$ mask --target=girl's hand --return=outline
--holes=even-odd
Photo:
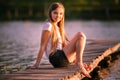
[[[28,66],[27,69],[37,69],[39,68],[35,65],[31,66]]]

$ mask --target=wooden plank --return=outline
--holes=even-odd
[[[0,77],[0,80],[78,80],[83,78],[84,76],[79,73],[78,70],[73,68],[73,66],[71,66],[68,68],[54,68],[49,64],[45,65],[41,65],[39,69],[28,69],[24,71],[16,72],[18,73],[8,74],[4,74],[0,75],[3,77]],[[92,67],[91,71],[88,72],[90,72],[94,69],[103,58],[107,56],[111,53],[116,51],[120,48],[120,44],[116,45],[118,42],[119,44],[119,40],[88,40],[90,41],[86,46],[83,58],[84,62],[89,63]],[[117,46],[114,46],[115,45]],[[113,46],[115,47],[112,47]],[[113,48],[110,48],[111,47]]]

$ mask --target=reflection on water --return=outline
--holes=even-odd
[[[22,65],[29,65],[33,63],[37,55],[38,50],[39,48],[41,33],[41,29],[43,25],[43,22],[29,22],[16,21],[12,22],[1,22],[0,25],[0,66],[3,66],[5,64],[13,64],[15,67],[19,62]],[[96,21],[67,21],[65,24],[65,28],[69,39],[70,38],[75,34],[75,33],[80,31],[85,33],[88,39],[116,39],[120,40],[119,36],[120,32],[120,26],[119,21],[108,22]],[[46,63],[48,62],[44,56],[42,59],[42,63]]]
[[[120,80],[120,60],[119,62],[120,58],[119,60],[115,62],[114,66],[110,67],[109,70],[111,74],[106,78],[102,80]]]

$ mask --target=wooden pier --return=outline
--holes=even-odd
[[[80,71],[76,70],[78,69],[73,68],[72,64],[69,68],[54,68],[49,64],[43,64],[45,65],[40,65],[40,68],[38,69],[27,69],[23,71],[16,72],[11,74],[0,74],[0,80],[86,80],[84,75],[80,74]],[[104,63],[106,63],[105,65],[107,65],[108,66],[113,57],[115,59],[113,53],[114,55],[117,51],[118,52],[120,53],[120,40],[87,40],[87,45],[86,45],[83,58],[84,62],[90,65],[92,69],[88,72],[92,74],[90,75],[94,75],[91,73],[96,69],[100,68],[102,65],[102,69],[103,67],[104,69]],[[118,56],[116,56],[117,59]],[[120,54],[117,54],[118,55],[120,55]],[[103,64],[102,61],[104,62]]]

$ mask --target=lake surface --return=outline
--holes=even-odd
[[[44,23],[45,22],[41,22],[19,21],[13,21],[11,22],[0,22],[0,66],[2,66],[6,64],[8,67],[11,63],[15,68],[19,63],[22,65],[32,65],[34,62],[38,52],[40,46],[41,30]],[[73,35],[78,32],[84,32],[86,35],[88,40],[89,39],[111,39],[120,40],[120,36],[119,38],[120,32],[120,22],[118,21],[83,21],[66,21],[65,23],[65,27],[66,33],[69,39],[71,39]],[[44,55],[42,59],[41,63],[46,64],[48,63],[48,61]],[[118,80],[116,79],[111,79],[114,80]],[[118,71],[120,72],[120,68]],[[108,80],[107,78],[106,80]]]

